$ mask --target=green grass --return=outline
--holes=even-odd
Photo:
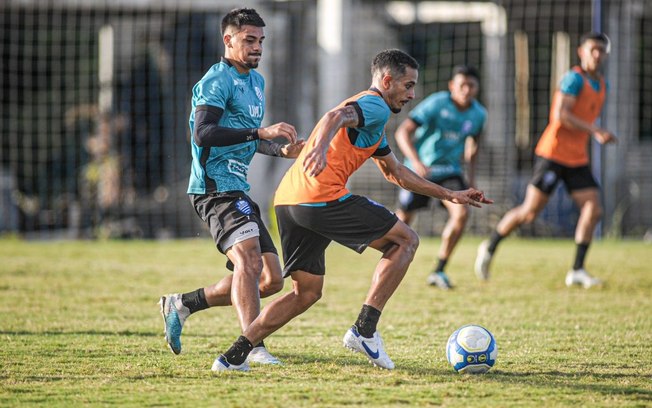
[[[566,289],[563,281],[575,249],[569,240],[505,240],[498,253],[491,282],[480,284],[471,271],[478,239],[465,236],[447,269],[457,289],[447,293],[424,285],[439,241],[424,238],[406,279],[385,309],[379,326],[397,369],[390,372],[372,368],[361,355],[350,353],[341,346],[341,337],[356,317],[365,296],[378,253],[370,249],[362,255],[332,244],[327,255],[327,276],[323,298],[310,310],[267,339],[269,349],[286,363],[281,367],[254,367],[250,373],[211,373],[212,360],[240,334],[232,308],[211,309],[191,317],[184,328],[182,355],[174,356],[165,346],[157,303],[159,295],[172,291],[190,291],[224,276],[224,259],[209,240],[154,242],[73,242],[27,243],[17,240],[0,240],[0,406],[42,405],[57,406],[77,405],[294,407],[333,406],[609,406],[652,407],[652,276],[650,266],[652,247],[641,242],[603,241],[591,246],[587,268],[608,283],[600,290]],[[474,322],[491,329],[499,345],[498,363],[488,374],[466,377],[453,372],[445,358],[445,341],[457,327]]]

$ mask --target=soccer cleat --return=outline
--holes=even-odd
[[[249,365],[246,361],[239,365],[230,364],[223,355],[220,355],[214,362],[211,369],[213,372],[230,371],[249,371]]]
[[[445,272],[440,271],[438,272],[433,272],[429,275],[427,279],[427,283],[432,286],[436,286],[444,290],[448,290],[454,288],[450,281]]]
[[[590,275],[585,269],[581,269],[575,270],[571,269],[567,274],[565,280],[566,286],[570,287],[574,285],[580,285],[586,289],[603,284],[601,280]]]
[[[489,268],[493,255],[488,251],[489,241],[485,239],[479,246],[477,251],[477,255],[474,267],[476,275],[480,280],[488,280],[490,273]]]
[[[180,339],[183,325],[188,315],[179,312],[175,304],[176,300],[180,298],[180,294],[167,294],[169,295],[162,296],[159,302],[161,314],[164,321],[164,328],[165,338],[169,347],[174,354],[181,354],[181,343]]]
[[[355,352],[359,352],[365,355],[373,365],[389,370],[394,369],[395,365],[386,353],[384,347],[382,339],[378,331],[374,332],[373,337],[369,338],[364,337],[359,334],[355,325],[354,325],[345,333],[343,340],[343,346]]]
[[[247,357],[246,362],[256,364],[273,365],[282,365],[281,361],[269,353],[267,349],[262,346],[254,347]]]

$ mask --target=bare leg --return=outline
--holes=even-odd
[[[442,233],[442,240],[439,251],[438,258],[444,260],[449,259],[456,245],[463,233],[468,217],[468,208],[464,206],[445,201],[443,203],[449,213],[449,218]]]
[[[373,276],[371,285],[364,303],[382,311],[386,303],[395,291],[405,275],[409,265],[412,261],[419,244],[419,239],[417,234],[402,221],[398,221],[386,235],[370,244],[371,247],[383,252],[383,256],[377,265]]]
[[[261,298],[265,298],[282,290],[283,284],[282,272],[278,256],[273,253],[262,253],[263,264],[263,268],[259,284],[259,292]],[[210,307],[219,306],[227,306],[231,305],[231,289],[233,273],[221,279],[218,283],[204,288],[207,302]]]
[[[315,275],[302,271],[294,271],[291,275],[293,282],[293,291],[279,297],[265,306],[260,315],[249,327],[244,330],[243,334],[253,345],[258,343],[283,326],[295,317],[303,313],[321,298],[324,276]]]
[[[244,330],[258,315],[260,311],[260,299],[258,286],[263,266],[262,256],[260,252],[258,237],[254,237],[238,243],[233,246],[227,251],[227,255],[234,265],[234,270],[231,281],[231,301],[235,308],[240,325]]]
[[[575,235],[575,243],[579,244],[590,243],[592,239],[595,228],[601,217],[602,213],[599,197],[599,190],[596,188],[590,188],[586,189],[578,190],[571,193],[572,198],[580,210],[580,214],[576,228]]]
[[[509,235],[512,231],[522,224],[532,223],[540,212],[548,202],[549,196],[534,186],[532,185],[527,185],[526,196],[522,204],[509,210],[502,218],[497,225],[496,230],[500,235],[505,236]]]

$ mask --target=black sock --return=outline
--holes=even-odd
[[[254,346],[254,348],[261,347],[265,347],[264,341],[262,341],[260,342]]]
[[[244,363],[248,355],[254,347],[249,340],[245,336],[240,336],[227,351],[224,355],[225,358],[229,364],[240,365]]]
[[[371,338],[376,330],[376,328],[381,312],[377,309],[371,306],[365,304],[362,308],[355,325],[358,330],[358,333],[367,338]]]
[[[181,301],[184,306],[188,308],[191,314],[205,309],[210,308],[206,300],[204,288],[201,288],[191,292],[181,295]]]
[[[502,239],[506,238],[500,234],[495,230],[494,229],[491,236],[489,242],[488,251],[491,255],[495,252],[496,248]]]
[[[573,269],[576,270],[582,269],[584,265],[584,260],[589,247],[590,243],[579,243],[581,244],[577,244],[576,254]]]
[[[447,259],[439,259],[438,262],[435,272],[443,272],[445,267],[447,263]]]

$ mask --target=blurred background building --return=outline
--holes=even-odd
[[[652,228],[652,171],[652,2],[643,0],[536,0],[452,1],[308,0],[283,1],[159,0],[3,0],[0,9],[0,233],[16,233],[29,238],[93,238],[97,237],[150,238],[186,237],[207,234],[185,195],[190,163],[188,119],[192,85],[224,54],[219,24],[224,13],[240,5],[255,7],[267,22],[264,56],[259,70],[267,80],[266,124],[282,121],[292,123],[305,138],[323,113],[350,95],[368,87],[370,59],[381,49],[398,47],[412,54],[421,64],[417,101],[433,92],[445,89],[453,66],[464,62],[482,70],[480,101],[489,109],[489,119],[479,157],[478,184],[497,204],[473,212],[469,232],[486,234],[507,209],[521,201],[531,172],[534,146],[547,123],[552,92],[563,73],[577,62],[576,50],[580,34],[596,29],[606,32],[613,42],[605,73],[611,86],[601,122],[619,137],[618,146],[591,146],[594,173],[602,184],[605,213],[598,235],[640,237]],[[561,186],[536,222],[519,230],[525,236],[572,236],[578,212]],[[290,161],[260,156],[251,165],[252,196],[265,208]],[[367,164],[352,178],[350,188],[394,209],[397,189],[385,181],[372,163]],[[443,211],[421,212],[415,229],[423,235],[433,235],[444,225]],[[402,157],[390,136],[414,103],[390,121],[387,131],[395,154]]]

